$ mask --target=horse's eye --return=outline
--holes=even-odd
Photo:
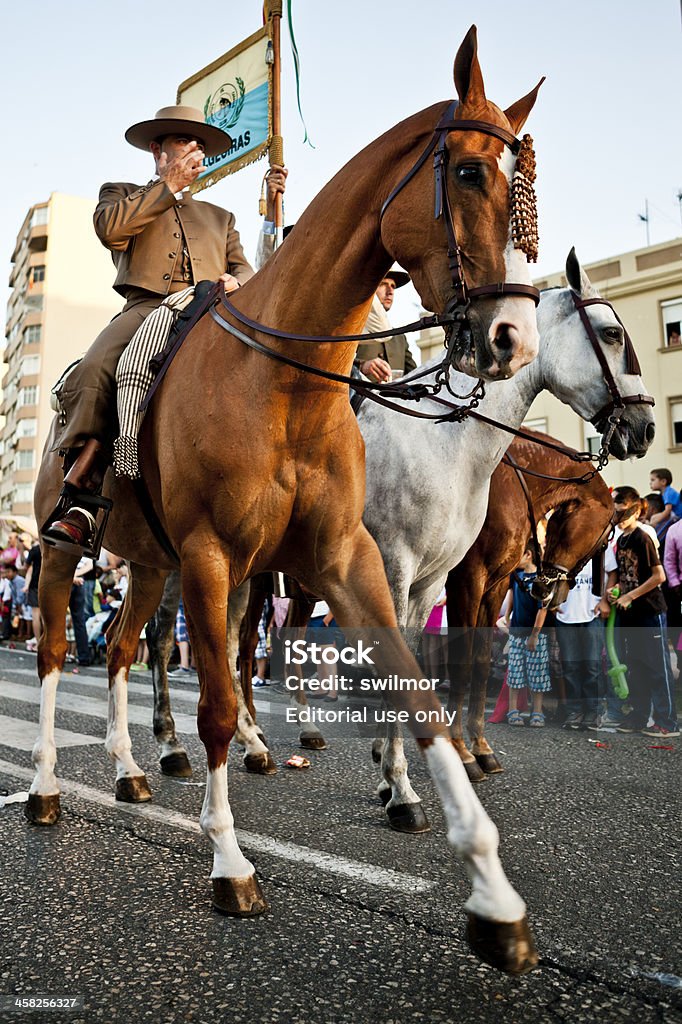
[[[459,183],[468,187],[480,187],[483,181],[483,177],[481,167],[475,164],[464,164],[456,167],[456,176]]]
[[[618,327],[607,327],[602,329],[602,336],[605,342],[613,344],[622,342],[622,330]]]

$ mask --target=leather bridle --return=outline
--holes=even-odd
[[[607,423],[614,424],[614,429],[624,412],[627,405],[642,404],[655,405],[655,400],[651,395],[641,394],[623,396],[612,373],[605,354],[589,317],[586,312],[586,307],[592,305],[605,305],[611,310],[623,330],[626,359],[625,374],[641,376],[641,368],[633,344],[625,327],[613,306],[608,300],[601,297],[583,299],[571,288],[571,296],[601,367],[605,383],[612,399],[600,409],[590,420],[598,430],[601,423],[605,428]],[[603,434],[607,431],[603,429]]]
[[[436,220],[443,218],[448,242],[448,261],[453,287],[453,294],[446,307],[446,313],[466,309],[472,299],[513,295],[531,298],[537,307],[539,301],[539,290],[530,285],[504,282],[469,288],[465,279],[462,258],[462,251],[458,243],[447,183],[448,160],[447,137],[451,131],[474,131],[494,137],[501,141],[517,156],[521,141],[505,129],[490,123],[478,120],[456,119],[454,115],[458,101],[452,101],[436,125],[432,138],[413,166],[393,190],[383,204],[380,214],[380,223],[392,202],[412,179],[433,152],[435,208],[434,215]]]

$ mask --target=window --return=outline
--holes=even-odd
[[[37,435],[37,418],[25,418],[19,420],[17,424],[17,435],[19,438],[24,437],[32,437]]]
[[[36,405],[38,398],[38,386],[28,386],[30,387],[20,388],[18,395],[18,406]]]
[[[24,484],[17,484],[15,487],[12,499],[12,504],[27,504],[32,503],[33,497],[33,485],[29,483]]]
[[[24,343],[29,344],[39,342],[41,337],[41,325],[31,325],[26,328],[24,332]]]
[[[30,355],[32,356],[27,356],[22,359],[21,368],[21,376],[28,376],[37,374],[40,369],[40,357],[36,355]]]
[[[671,427],[671,441],[673,447],[682,447],[682,397],[678,397],[669,400],[670,419]]]
[[[33,267],[29,273],[29,289],[32,284],[43,282],[45,278],[45,265],[39,265]]]
[[[35,209],[32,215],[30,223],[30,228],[34,228],[34,227],[47,224],[49,217],[49,211],[47,206],[43,206]]]
[[[35,452],[31,449],[27,450],[21,450],[16,453],[15,460],[15,470],[29,470],[34,468],[35,464]]]
[[[661,303],[661,309],[663,325],[663,331],[664,347],[669,348],[678,348],[682,349],[682,336],[681,332],[682,322],[682,298]]]

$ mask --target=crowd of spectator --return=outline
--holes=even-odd
[[[553,613],[545,611],[532,595],[537,553],[530,542],[513,577],[497,626],[509,635],[503,657],[506,674],[492,721],[505,721],[516,728],[525,724],[527,711],[530,727],[544,727],[547,694],[557,699],[558,719],[565,729],[615,730],[671,739],[679,735],[674,693],[678,651],[682,649],[682,501],[668,469],[654,469],[650,476],[651,492],[643,500],[633,487],[618,487],[613,493],[615,530],[605,552],[603,580],[593,580],[591,561],[580,571],[565,603]],[[106,631],[126,595],[128,579],[126,562],[104,550],[97,561],[83,556],[75,569],[67,619],[68,660],[76,671],[104,654]],[[1,645],[24,644],[26,650],[35,651],[42,629],[38,597],[41,562],[40,545],[27,534],[10,533],[0,556]],[[444,591],[427,622],[420,654],[425,672],[443,688],[447,687],[447,622]],[[269,684],[270,630],[283,624],[287,601],[277,598],[267,604],[260,623],[253,686]],[[627,666],[629,693],[625,700],[614,691],[605,654],[604,623],[615,611],[615,644],[618,657]],[[182,601],[175,625],[178,664],[171,670],[191,676],[195,672]],[[339,632],[327,606],[319,604],[313,626],[330,626],[330,645],[337,641]],[[149,657],[143,629],[132,671],[147,670]],[[337,700],[336,687],[330,686],[326,699]]]

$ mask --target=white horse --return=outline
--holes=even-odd
[[[366,449],[366,501],[363,519],[381,551],[398,618],[412,649],[416,650],[425,623],[451,569],[460,562],[478,536],[487,513],[490,479],[512,438],[508,432],[474,419],[438,423],[406,417],[366,400],[357,414]],[[598,417],[610,400],[605,377],[571,293],[583,299],[599,298],[572,249],[565,267],[570,288],[543,291],[537,313],[541,341],[538,358],[509,380],[490,386],[477,411],[512,428],[520,427],[535,397],[545,388],[587,421]],[[382,782],[379,789],[391,825],[399,831],[416,832],[429,828],[419,798],[409,782],[400,729],[389,728],[386,740],[374,750],[381,753]],[[589,305],[588,317],[621,396],[633,399],[645,390],[640,376],[628,373],[624,329],[609,303]],[[610,442],[610,454],[619,459],[644,456],[654,438],[655,426],[650,403],[628,403]],[[239,737],[246,747],[245,759],[250,765],[267,754],[260,732],[244,709],[240,722]],[[301,734],[306,746],[325,746],[321,732],[302,717]],[[453,374],[453,391],[470,391],[470,378]],[[419,411],[444,412],[437,405],[424,399],[418,405]],[[297,694],[296,705],[300,710],[306,700]]]

